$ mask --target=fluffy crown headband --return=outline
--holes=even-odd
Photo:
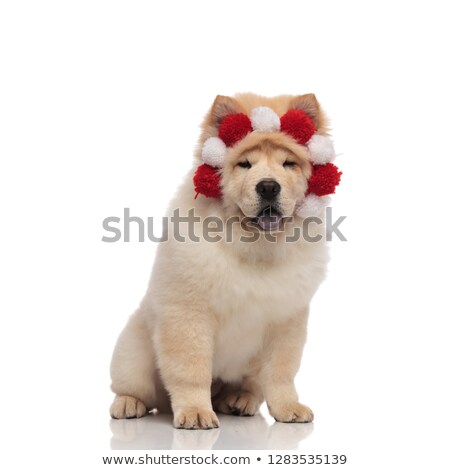
[[[223,166],[227,152],[227,148],[233,146],[251,132],[282,132],[292,137],[299,144],[308,148],[312,165],[312,173],[308,181],[308,187],[306,195],[296,209],[296,215],[301,217],[318,216],[329,203],[328,195],[333,194],[340,181],[341,173],[332,162],[335,157],[333,142],[329,137],[318,134],[313,121],[303,111],[293,108],[280,117],[269,107],[262,106],[253,109],[249,118],[245,113],[230,114],[223,119],[218,130],[218,137],[210,137],[204,142],[201,155],[204,163],[199,166],[194,176],[194,184],[196,192],[196,197],[201,194],[207,197],[216,198],[221,198],[220,177],[220,170]]]

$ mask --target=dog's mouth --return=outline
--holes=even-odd
[[[281,231],[283,224],[283,216],[278,210],[271,206],[269,206],[260,211],[258,215],[250,220],[250,225],[257,226],[260,230],[267,231]]]

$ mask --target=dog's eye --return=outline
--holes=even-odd
[[[244,161],[242,162],[238,162],[237,165],[242,168],[248,169],[252,166],[249,161]]]
[[[292,161],[285,161],[283,164],[284,167],[292,167],[296,166],[296,162]]]

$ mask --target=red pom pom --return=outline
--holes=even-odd
[[[252,131],[252,127],[251,122],[248,116],[242,113],[236,114],[231,114],[225,117],[222,122],[219,128],[219,136],[223,141],[227,147],[233,146],[236,143],[245,137],[248,133]]]
[[[195,190],[198,194],[194,197],[197,197],[199,193],[207,197],[218,198],[222,197],[220,186],[220,177],[219,173],[216,169],[211,166],[207,164],[201,164],[197,169],[193,178]]]
[[[295,139],[299,144],[304,145],[308,142],[316,131],[314,123],[303,111],[295,109],[291,109],[280,118],[280,127],[281,131],[286,133]]]
[[[328,163],[324,165],[313,165],[313,169],[312,174],[308,182],[308,193],[313,193],[319,196],[323,196],[335,193],[335,188],[339,185],[342,173],[338,169],[333,163]]]

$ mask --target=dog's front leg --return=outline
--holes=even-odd
[[[163,382],[170,396],[172,408],[174,415],[174,424],[175,428],[192,429],[206,429],[217,428],[220,424],[212,408],[211,399],[212,367],[214,328],[212,315],[206,309],[183,305],[164,312],[159,321],[156,331],[156,337],[158,364]]]
[[[267,336],[261,372],[261,380],[264,396],[268,406],[270,414],[279,422],[311,422],[314,416],[310,408],[298,402],[298,397],[295,387],[294,380],[299,368],[304,345],[306,340],[306,334],[308,314],[308,308],[296,317],[272,326]]]

